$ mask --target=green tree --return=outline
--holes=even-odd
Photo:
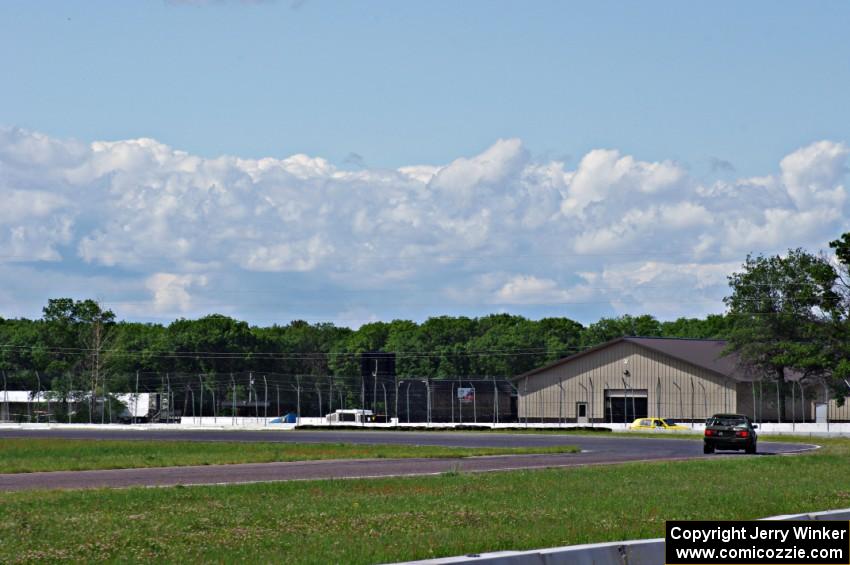
[[[838,263],[836,291],[839,297],[830,335],[827,341],[826,363],[829,367],[831,374],[830,384],[834,397],[842,404],[850,392],[850,231],[830,243],[830,247],[834,250]]]
[[[825,366],[821,338],[833,319],[839,299],[834,289],[837,275],[835,269],[823,258],[796,248],[784,256],[748,256],[741,270],[729,276],[730,295],[724,299],[732,324],[730,329],[728,350],[737,352],[749,368],[777,382],[780,390],[780,412],[784,414],[786,370],[793,369],[810,376],[823,376]]]
[[[712,314],[703,319],[697,318],[679,318],[675,321],[661,322],[662,337],[681,338],[706,339],[725,339],[728,335],[731,324],[731,318],[722,315]]]
[[[629,336],[657,337],[662,335],[662,328],[660,322],[653,316],[644,314],[639,316],[626,315],[616,318],[602,318],[597,322],[588,326],[582,334],[582,346],[591,347],[620,337]]]
[[[43,310],[40,342],[49,360],[44,370],[60,391],[63,406],[67,407],[68,394],[77,393],[77,402],[82,401],[86,391],[90,391],[93,397],[115,388],[109,388],[107,365],[115,352],[111,347],[116,315],[110,310],[103,310],[99,303],[91,299],[79,300],[68,298],[49,299]],[[94,421],[93,398],[89,397],[88,421]],[[73,373],[79,377],[73,380],[67,378]]]

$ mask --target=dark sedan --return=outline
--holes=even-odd
[[[747,416],[738,414],[716,414],[707,420],[704,435],[704,453],[708,454],[713,453],[716,449],[727,450],[743,450],[747,453],[756,453],[757,447],[757,435],[755,431],[757,427]]]

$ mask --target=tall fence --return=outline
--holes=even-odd
[[[175,422],[183,418],[242,418],[267,419],[291,415],[297,418],[320,418],[339,410],[368,410],[370,421],[383,422],[508,423],[517,420],[516,389],[507,380],[490,377],[447,379],[441,380],[393,377],[368,379],[358,376],[310,375],[289,375],[247,372],[222,374],[148,373],[105,375],[92,388],[86,389],[80,385],[94,385],[95,380],[85,374],[52,376],[38,375],[35,389],[19,390],[22,385],[32,384],[32,373],[22,376],[3,373],[3,388],[0,392],[0,420],[22,422],[63,422],[104,423],[120,421]],[[144,410],[139,411],[139,400],[142,396],[145,400]]]
[[[534,391],[522,380],[515,382],[493,377],[441,379],[320,375],[292,375],[252,372],[203,374],[171,373],[142,373],[102,375],[95,380],[90,374],[56,375],[3,373],[3,387],[0,391],[0,421],[104,423],[120,421],[174,422],[186,417],[241,418],[267,419],[292,415],[297,418],[320,418],[339,410],[368,410],[370,421],[408,423],[587,423],[625,424],[642,417],[659,417],[685,422],[701,422],[714,413],[731,412],[744,413],[757,422],[850,422],[850,401],[839,406],[822,383],[786,383],[783,389],[774,381],[739,382],[728,380],[711,389],[698,379],[682,379],[636,388],[623,379],[603,380],[576,380],[569,385],[559,383]],[[141,394],[147,403],[140,409]]]
[[[698,378],[660,378],[634,383],[626,378],[595,379],[583,377],[570,379],[521,379],[515,384],[518,388],[518,417],[522,422],[551,423],[601,423],[624,424],[643,418],[663,418],[681,422],[703,422],[715,413],[742,413],[759,422],[795,423],[802,422],[850,422],[850,401],[839,405],[823,382],[814,381],[805,383],[790,381],[781,384],[773,380],[742,381],[718,378],[713,382]]]

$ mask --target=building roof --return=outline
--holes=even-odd
[[[727,377],[740,381],[749,381],[756,380],[755,376],[751,375],[741,366],[739,357],[736,353],[723,354],[728,342],[724,340],[673,338],[645,337],[621,337],[564,358],[550,364],[519,375],[515,379],[523,378],[537,374],[622,342],[628,342],[711,371],[722,376]],[[789,375],[789,379],[793,380],[795,376]]]

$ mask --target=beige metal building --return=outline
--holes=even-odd
[[[521,421],[539,422],[622,423],[653,416],[683,421],[702,421],[712,414],[725,412],[744,413],[758,421],[802,422],[827,421],[850,421],[850,402],[839,408],[834,401],[827,401],[829,395],[824,386],[818,383],[800,384],[799,375],[788,375],[785,390],[784,413],[780,414],[780,390],[775,381],[744,371],[735,355],[724,355],[726,341],[716,340],[622,337],[513,378],[518,391],[518,415]]]

